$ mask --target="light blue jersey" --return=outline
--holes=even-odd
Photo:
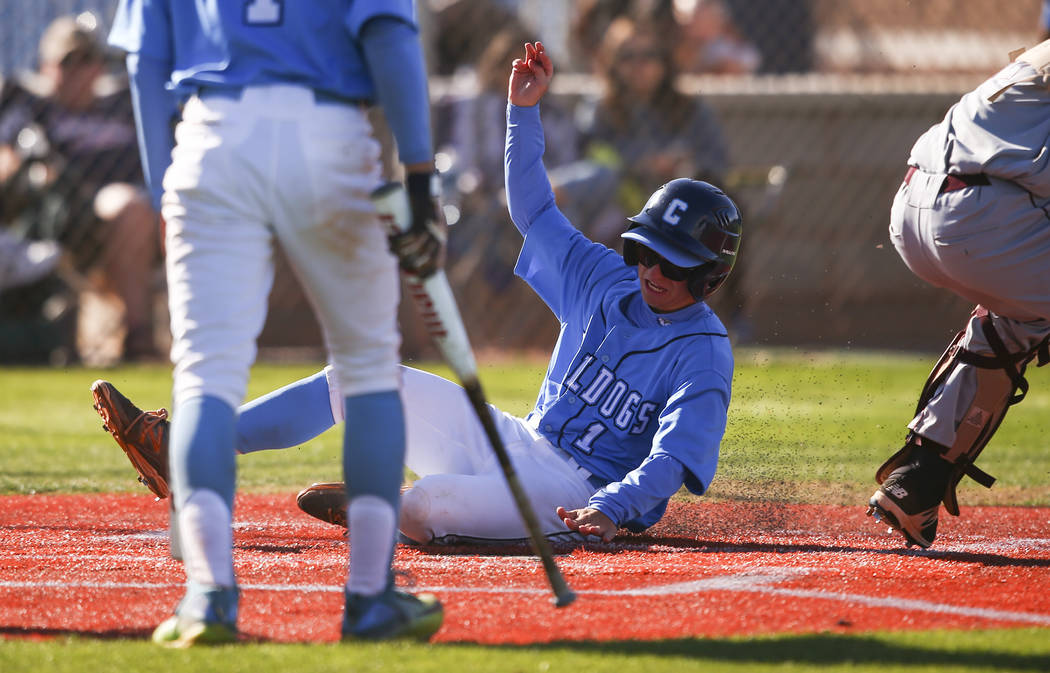
[[[512,218],[526,238],[515,271],[535,289],[561,323],[560,335],[537,402],[528,419],[545,437],[574,457],[578,463],[607,484],[589,502],[619,524],[637,529],[652,525],[662,515],[668,500],[684,483],[693,493],[704,493],[715,473],[720,441],[725,432],[733,371],[731,346],[724,325],[703,301],[669,314],[656,314],[642,301],[637,271],[625,265],[621,254],[583,237],[555,206],[542,162],[543,140],[538,108],[509,107],[506,179]]]
[[[195,2],[188,0],[128,0],[120,3],[109,38],[110,44],[123,50],[171,63],[171,84],[178,95],[187,95],[202,87],[239,88],[250,85],[297,84],[344,99],[375,99],[375,87],[357,39],[362,28],[372,17],[394,17],[415,26],[414,3],[410,0],[327,0],[323,2],[288,2],[284,0],[253,0],[246,2]]]
[[[171,123],[179,117],[179,103],[204,90],[222,90],[235,95],[248,86],[290,84],[312,89],[318,102],[379,102],[397,142],[399,158],[408,165],[432,160],[426,75],[415,20],[414,3],[410,0],[342,0],[286,3],[282,0],[210,3],[169,0],[120,0],[108,43],[126,52],[145,175],[156,209],[161,205],[161,179],[169,163],[173,143]]]

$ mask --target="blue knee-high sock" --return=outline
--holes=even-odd
[[[395,547],[405,452],[404,414],[400,394],[396,390],[347,397],[344,402],[346,414],[343,461],[348,501],[348,528],[351,541],[349,574],[346,587],[348,592],[366,594],[381,592],[391,581],[391,565]]]
[[[399,391],[387,391],[347,397],[344,402],[346,417],[343,459],[348,498],[369,495],[377,496],[398,507],[404,470],[405,442],[404,413]]]
[[[241,407],[237,424],[237,450],[242,453],[271,449],[281,449],[299,445],[317,436],[334,425],[327,377],[324,370],[314,375],[295,382],[254,400]]]
[[[169,451],[176,507],[181,506],[193,490],[206,489],[216,492],[232,511],[236,476],[235,453],[234,449],[236,420],[236,409],[219,398],[205,395],[183,401],[178,407],[172,421]]]

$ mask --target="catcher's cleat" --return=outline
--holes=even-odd
[[[315,483],[299,492],[296,498],[297,506],[305,513],[324,522],[346,528],[347,524],[346,500],[345,485],[341,482],[329,482],[325,483]]]
[[[170,425],[167,412],[164,408],[154,411],[142,411],[123,395],[109,382],[97,379],[91,386],[95,409],[104,421],[103,428],[113,436],[125,453],[138,473],[140,481],[159,498],[169,497],[168,473],[168,438]]]
[[[377,596],[346,595],[342,632],[342,640],[372,640],[405,639],[428,640],[439,630],[443,622],[443,607],[434,595],[428,593],[413,595],[390,588]]]
[[[929,548],[935,539],[938,521],[939,510],[951,466],[933,453],[923,450],[917,450],[912,461],[893,470],[870,499],[867,514],[873,516],[876,521],[883,521],[893,529],[901,533],[906,539],[908,546],[917,545],[923,548]]]
[[[236,624],[238,608],[239,592],[236,587],[207,587],[191,584],[176,610],[175,614],[160,624],[154,631],[152,637],[153,642],[167,647],[184,648],[200,644],[205,645],[233,643],[237,641],[238,635]]]

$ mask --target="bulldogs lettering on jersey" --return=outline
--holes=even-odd
[[[573,393],[588,406],[595,407],[599,415],[615,428],[633,435],[639,435],[645,432],[649,426],[654,412],[660,405],[652,401],[643,401],[641,393],[632,389],[625,379],[617,378],[615,372],[606,366],[594,366],[597,358],[592,354],[587,354],[581,360],[579,365],[565,382],[565,388]],[[604,422],[594,422],[589,425],[584,433],[573,442],[574,447],[587,454],[593,452],[593,441],[609,428]]]

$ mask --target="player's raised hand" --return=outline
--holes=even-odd
[[[541,42],[525,44],[525,59],[514,59],[508,89],[508,100],[513,104],[519,106],[532,106],[538,103],[547,91],[553,75],[553,64]]]
[[[583,535],[592,535],[600,538],[605,542],[612,541],[618,530],[618,526],[607,516],[598,510],[590,507],[573,510],[567,510],[563,507],[557,507],[556,514],[560,517],[567,528]]]

